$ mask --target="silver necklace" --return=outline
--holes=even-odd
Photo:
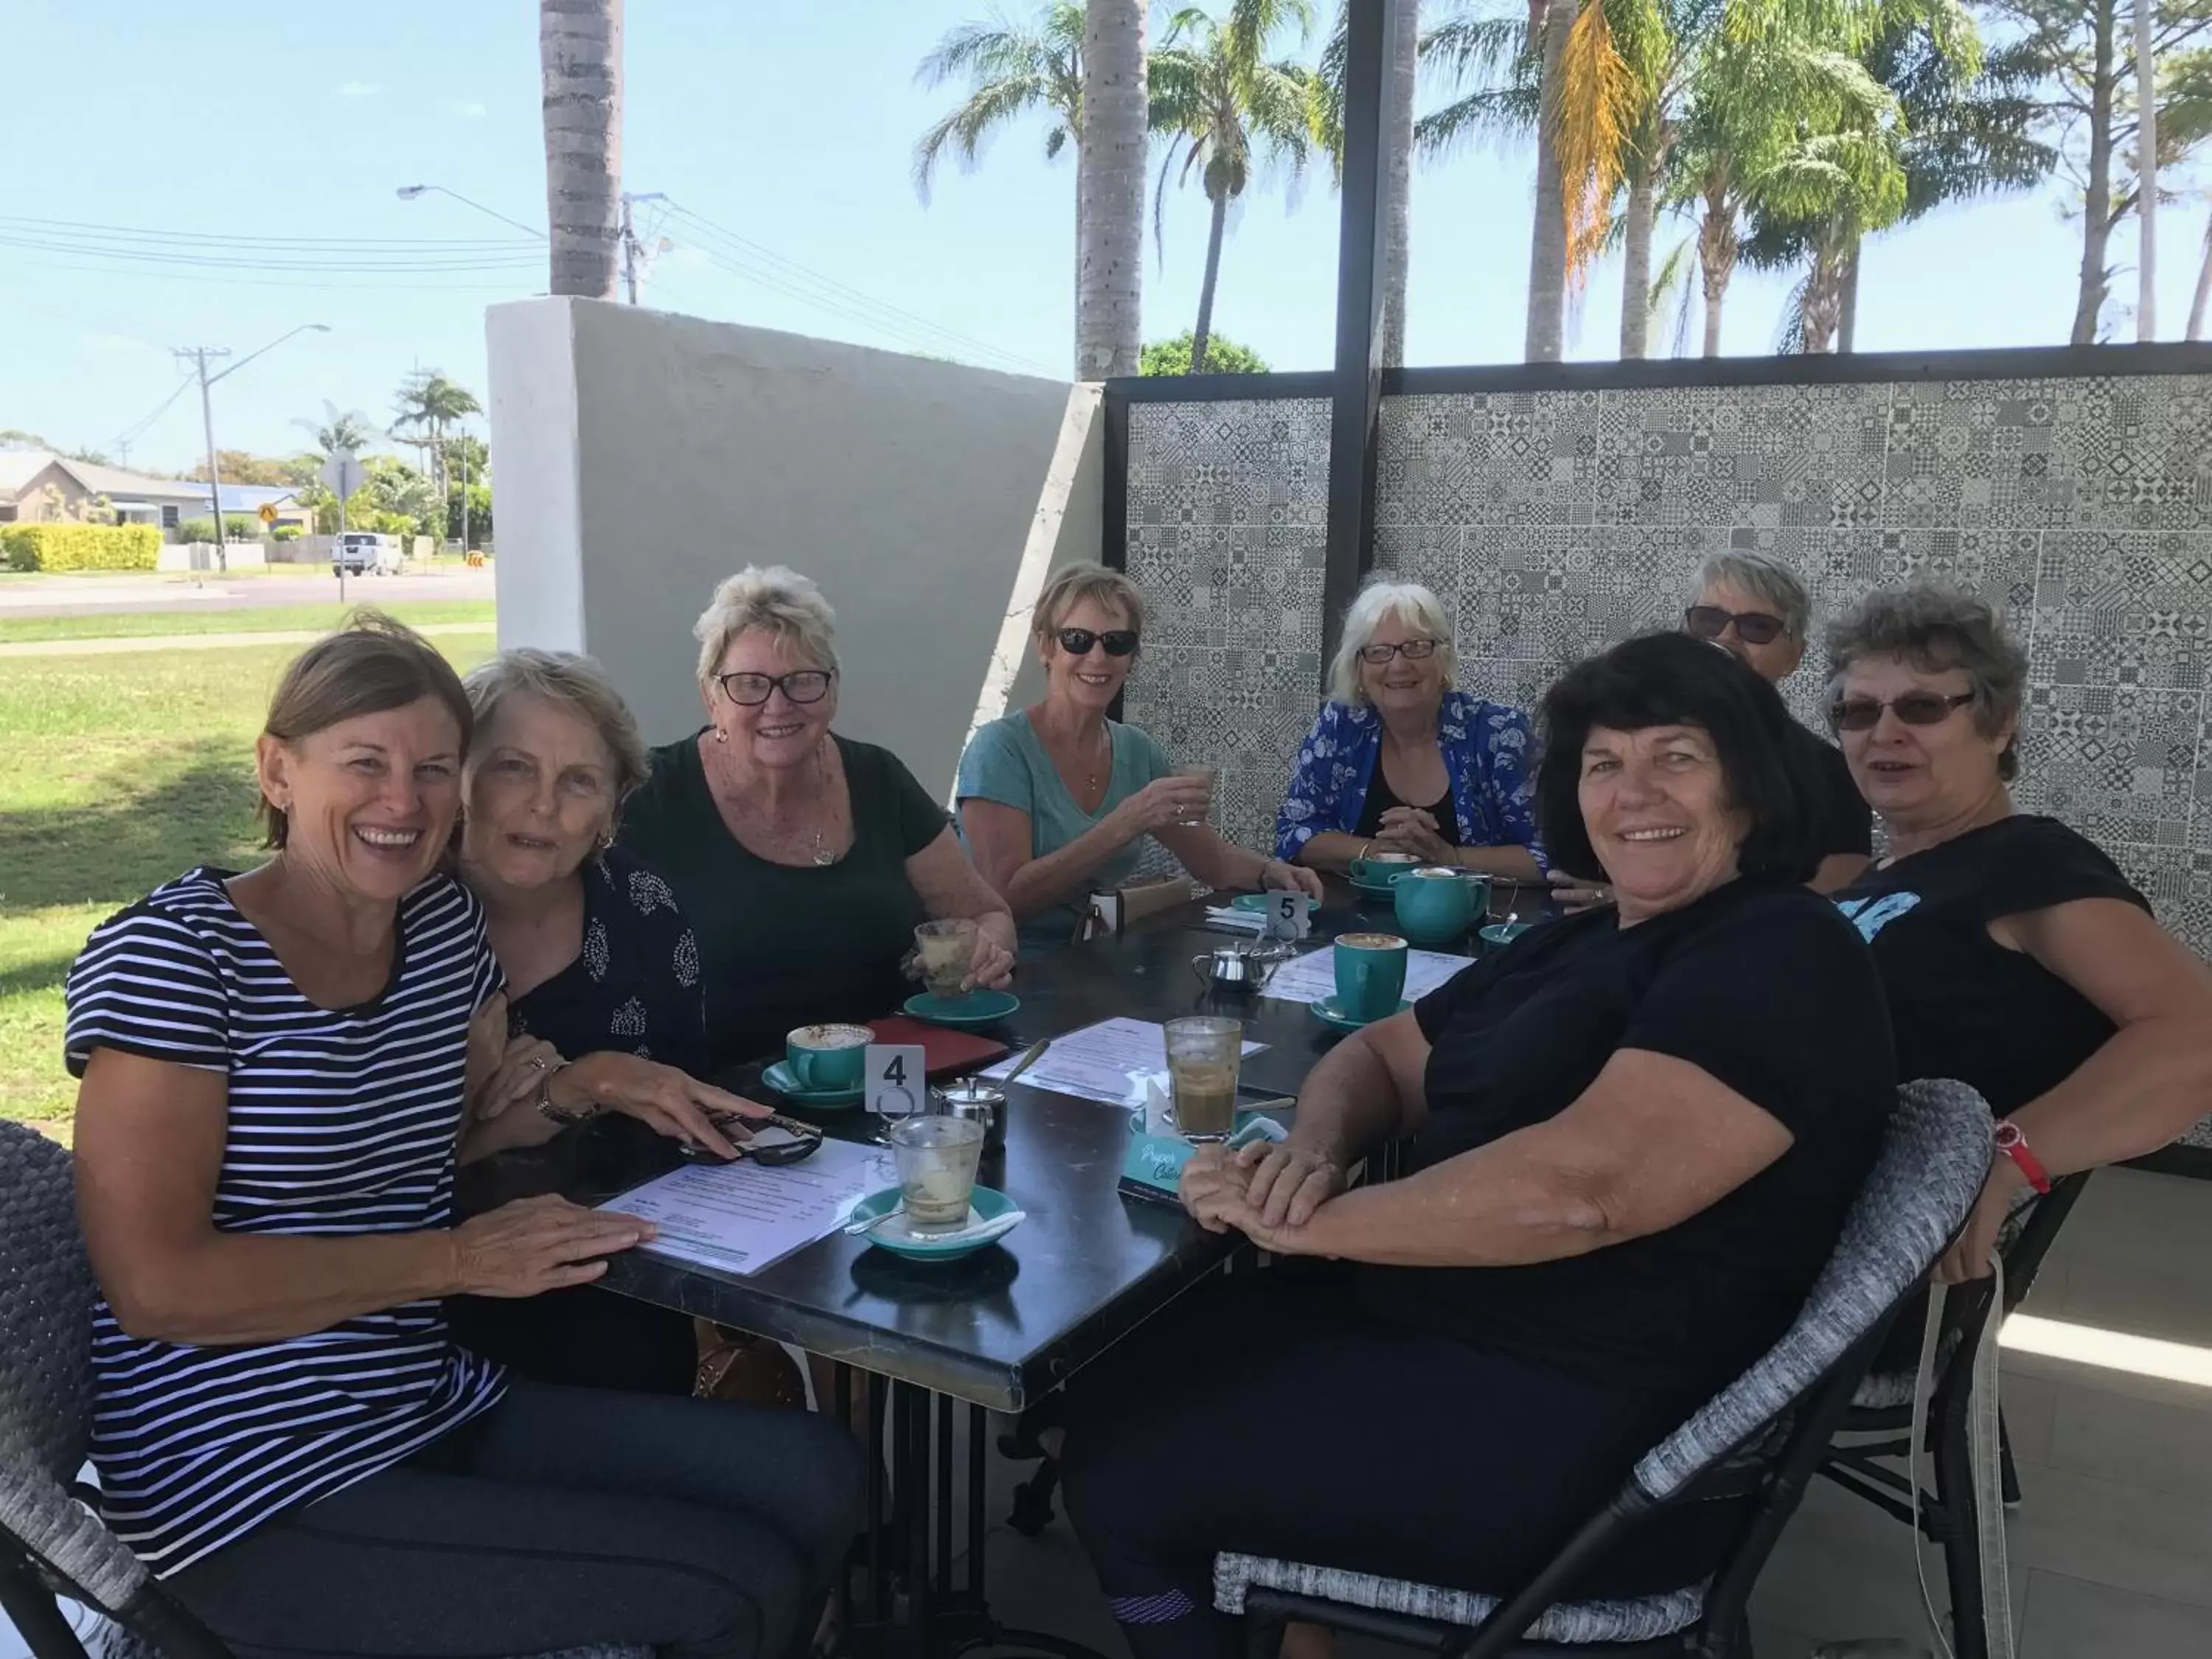
[[[822,824],[818,819],[813,836],[812,861],[817,867],[827,867],[836,862],[836,855],[824,847]],[[823,808],[825,813],[830,810],[830,787],[828,756],[826,749],[819,751]]]

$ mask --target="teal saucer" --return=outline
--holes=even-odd
[[[1480,936],[1484,942],[1493,946],[1503,946],[1510,944],[1535,925],[1531,922],[1515,922],[1486,925],[1480,930]]]
[[[1376,880],[1358,878],[1347,878],[1350,884],[1357,890],[1368,896],[1385,898],[1394,896],[1395,878]]]
[[[926,993],[909,998],[902,1006],[904,1013],[926,1022],[956,1028],[977,1027],[996,1024],[1018,1011],[1022,1003],[1011,993],[991,989],[979,989],[957,997],[943,997]]]
[[[863,1088],[817,1090],[803,1087],[791,1072],[787,1062],[780,1060],[764,1067],[761,1080],[772,1091],[793,1103],[818,1109],[844,1108],[860,1104],[865,1096]]]
[[[1312,1013],[1324,1023],[1341,1030],[1356,1030],[1374,1021],[1352,1018],[1340,1010],[1334,995],[1316,1000],[1310,1005]],[[1401,1000],[1395,1012],[1403,1012],[1413,1006],[1410,1001]]]
[[[1232,901],[1232,908],[1240,911],[1265,913],[1269,908],[1274,895],[1270,892],[1239,894]],[[1307,910],[1310,915],[1318,908],[1319,902],[1309,895],[1305,895]]]
[[[896,1222],[862,1235],[867,1243],[896,1255],[917,1261],[952,1261],[971,1255],[1000,1243],[1008,1233],[980,1241],[935,1241],[902,1229]],[[900,1210],[902,1202],[901,1190],[895,1186],[870,1194],[854,1207],[848,1218],[848,1224],[889,1217]],[[979,1183],[971,1189],[970,1208],[980,1219],[992,1220],[1018,1207],[1005,1194]]]

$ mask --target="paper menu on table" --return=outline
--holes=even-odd
[[[724,1164],[690,1164],[610,1200],[600,1207],[653,1221],[659,1231],[655,1241],[641,1248],[650,1254],[741,1274],[755,1273],[835,1231],[860,1197],[895,1182],[896,1176],[882,1149],[826,1139],[811,1157],[799,1164],[769,1168],[746,1160]]]
[[[1263,994],[1270,998],[1310,1003],[1335,994],[1334,950],[1325,948],[1311,951],[1283,963],[1267,982]],[[1472,963],[1474,957],[1408,948],[1404,998],[1415,1001],[1442,985]]]
[[[1104,1103],[1132,1107],[1142,1105],[1146,1082],[1160,1075],[1167,1066],[1162,1024],[1118,1017],[1055,1036],[1048,1051],[1023,1074],[1022,1084]],[[981,1073],[985,1078],[1003,1078],[1015,1063],[1009,1059]],[[1267,1044],[1248,1040],[1242,1049],[1246,1056],[1263,1049]]]

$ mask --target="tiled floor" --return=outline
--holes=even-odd
[[[2004,1395],[2023,1487],[2023,1503],[2008,1519],[2018,1659],[2190,1659],[2212,1655],[2212,1389],[2010,1352],[2003,1355]],[[2212,1347],[2212,1184],[2121,1170],[2094,1176],[2027,1305],[2042,1316]],[[1819,1481],[1777,1551],[1753,1601],[1758,1659],[1808,1659],[1826,1644],[1897,1636],[1931,1653],[1907,1528],[1826,1481]],[[990,1583],[1001,1617],[1080,1639],[1114,1656],[1125,1651],[1103,1613],[1087,1565],[1062,1521],[1034,1542],[995,1528],[989,1546]],[[1942,1563],[1931,1550],[1926,1560],[1930,1588],[1942,1607]]]
[[[2006,1404],[2025,1497],[2009,1519],[2010,1570],[2020,1659],[2189,1659],[2212,1655],[2212,1389],[2008,1351],[2003,1364]],[[2212,1347],[2212,1183],[2112,1170],[2094,1177],[2028,1301],[2028,1310],[2048,1318]],[[1826,1482],[1817,1482],[1760,1582],[1753,1605],[1758,1659],[1809,1659],[1826,1645],[1856,1638],[1900,1637],[1930,1652],[1907,1529]],[[1104,1613],[1089,1566],[1062,1520],[1034,1541],[995,1524],[987,1550],[994,1607],[1005,1622],[1073,1637],[1116,1659],[1127,1651]],[[991,1516],[1004,1517],[1011,1488],[1028,1470],[994,1460]],[[1940,1606],[1942,1563],[1930,1553],[1927,1570]],[[20,1651],[0,1622],[0,1659]],[[1364,1650],[1345,1659],[1380,1659],[1382,1649]]]

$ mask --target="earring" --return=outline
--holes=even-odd
[[[603,833],[599,838],[597,843],[598,849],[602,853],[611,849],[615,843],[615,840],[611,833]]]
[[[726,744],[727,740],[727,735],[726,731],[719,726],[714,727],[714,740],[718,744]]]

